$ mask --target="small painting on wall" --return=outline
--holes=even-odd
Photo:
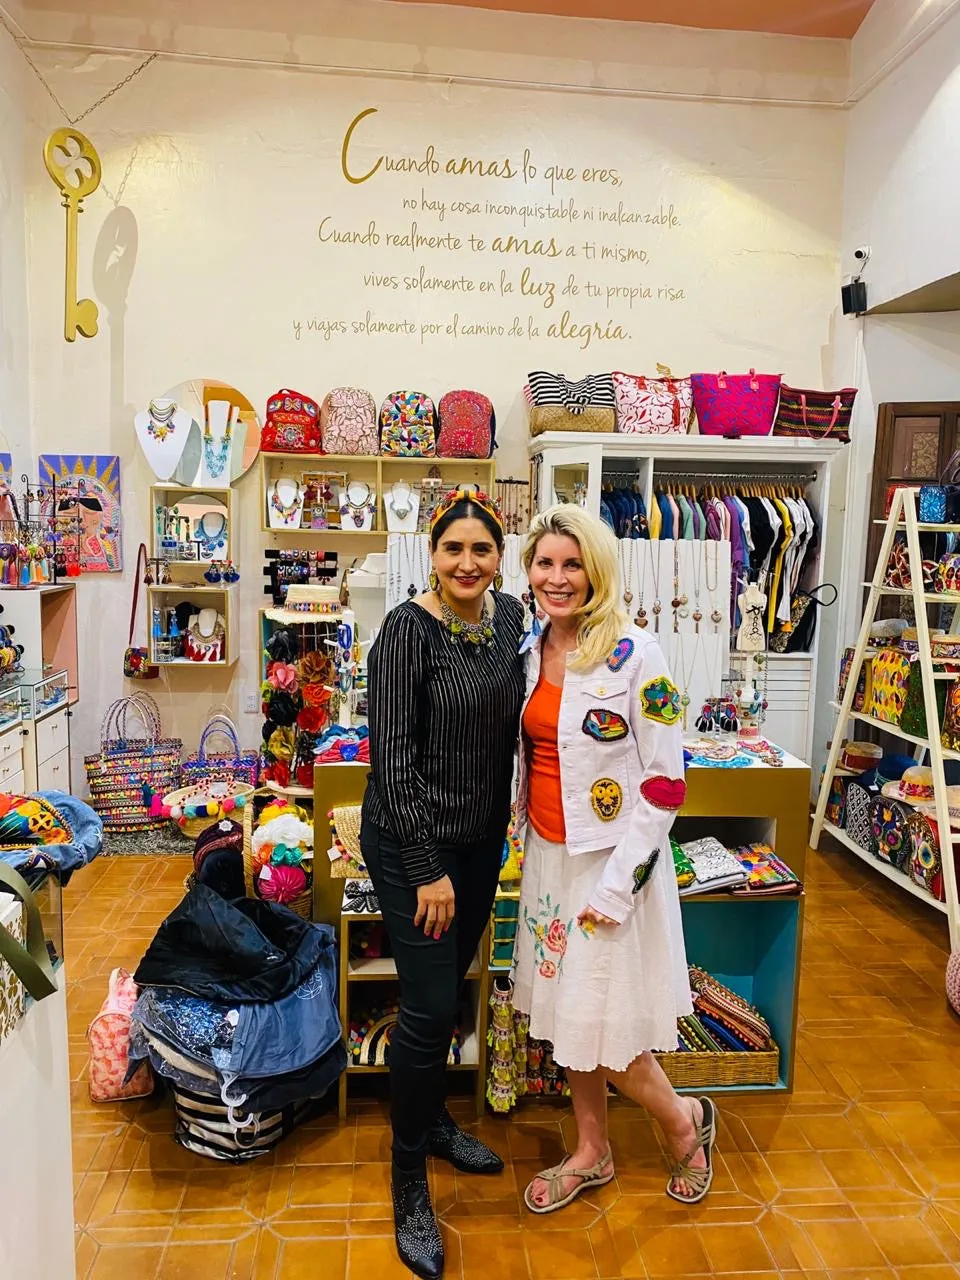
[[[101,573],[122,572],[120,459],[114,455],[44,454],[39,457],[39,481],[41,486],[50,486],[52,510],[48,511],[54,518],[65,558],[75,564],[81,573]]]

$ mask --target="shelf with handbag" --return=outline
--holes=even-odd
[[[960,630],[960,593],[925,590],[932,580],[953,588],[957,566],[950,553],[931,570],[921,551],[918,509],[923,492],[899,487],[894,494],[856,646],[845,653],[841,667],[839,716],[822,779],[809,843],[816,850],[824,832],[892,883],[947,915],[952,947],[960,945],[960,904],[957,892],[960,809],[944,779],[944,760],[960,759],[960,678],[948,668],[955,663],[960,640],[930,627],[927,603],[955,604],[952,632]],[[916,761],[880,786],[877,766],[855,776],[837,770],[845,747],[844,728],[852,720],[914,744]],[[913,598],[916,630],[895,636],[882,647],[871,637],[883,597],[895,593]],[[892,570],[908,586],[889,586]],[[929,765],[918,767],[924,754]],[[950,683],[937,677],[954,675]]]

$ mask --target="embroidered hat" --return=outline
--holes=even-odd
[[[945,796],[948,810],[951,829],[956,830],[960,829],[960,786],[952,785],[945,788]],[[935,803],[930,802],[918,805],[916,810],[935,823],[937,816]]]
[[[432,531],[440,519],[460,501],[469,501],[481,508],[492,517],[502,532],[504,527],[503,517],[498,503],[476,486],[467,484],[450,491],[438,502],[430,517],[430,530]]]
[[[885,783],[882,788],[882,793],[885,798],[904,802],[914,805],[933,800],[934,794],[932,770],[925,766],[914,766],[906,770],[900,780]]]

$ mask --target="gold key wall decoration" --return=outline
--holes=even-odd
[[[73,127],[60,127],[51,134],[44,147],[44,160],[48,173],[61,192],[66,213],[65,304],[64,337],[67,342],[75,341],[78,332],[88,339],[98,333],[98,308],[94,300],[77,298],[78,244],[78,221],[84,199],[97,190],[101,181],[101,161],[93,145],[87,137]]]

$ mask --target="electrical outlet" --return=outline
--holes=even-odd
[[[249,691],[245,694],[244,701],[244,714],[259,714],[260,710],[260,701],[259,694],[255,691]]]

